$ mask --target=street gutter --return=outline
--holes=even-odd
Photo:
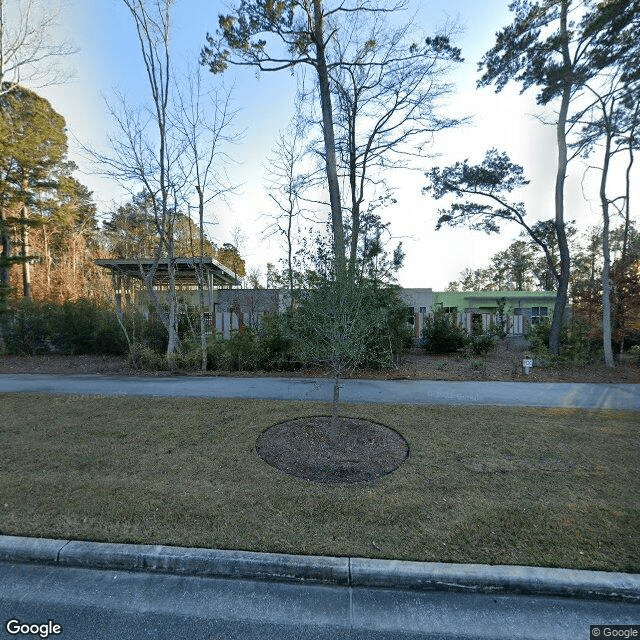
[[[640,574],[519,566],[418,562],[361,558],[295,555],[226,550],[187,548],[158,545],[136,545],[23,537],[0,535],[0,562],[16,564],[34,564],[91,569],[156,573],[198,577],[239,579],[417,591],[441,591],[509,595],[534,595],[633,602],[640,602]]]

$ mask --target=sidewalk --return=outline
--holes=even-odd
[[[640,384],[540,383],[516,382],[466,382],[419,380],[373,380],[351,379],[342,381],[341,401],[349,403],[422,404],[453,405],[485,405],[628,410],[640,410]],[[40,374],[0,374],[0,393],[16,392],[91,395],[189,397],[331,401],[333,389],[332,381],[326,379],[246,377],[114,377],[95,375],[60,376]]]

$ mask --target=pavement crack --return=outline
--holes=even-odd
[[[70,544],[70,541],[68,540],[64,542],[64,543],[57,552],[56,559],[56,564],[59,564],[60,562],[60,555],[66,546]]]

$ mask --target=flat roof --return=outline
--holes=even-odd
[[[93,260],[96,265],[121,275],[125,275],[142,280],[142,275],[148,273],[156,262],[151,259],[125,259],[112,258]],[[213,258],[204,258],[202,265],[204,272],[211,280],[214,285],[223,286],[238,286],[240,282],[235,273],[230,269]],[[200,258],[184,258],[180,257],[173,260],[176,271],[176,283],[197,285],[197,275],[196,268],[200,262]],[[154,284],[158,285],[167,284],[169,277],[169,262],[166,257],[158,261],[154,277]]]
[[[485,302],[495,302],[502,297],[513,300],[523,299],[555,299],[557,293],[542,291],[537,292],[525,291],[508,291],[504,292],[478,292],[472,292],[466,293],[462,292],[466,300],[477,300]]]

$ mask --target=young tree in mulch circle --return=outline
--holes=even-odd
[[[299,345],[301,361],[327,367],[333,378],[333,391],[331,421],[331,431],[337,437],[337,421],[339,409],[341,381],[343,377],[365,362],[371,348],[371,336],[386,322],[385,309],[371,305],[372,296],[367,285],[353,282],[343,278],[337,279],[330,276],[320,278],[315,286],[300,293],[299,302],[295,314],[295,338]]]

